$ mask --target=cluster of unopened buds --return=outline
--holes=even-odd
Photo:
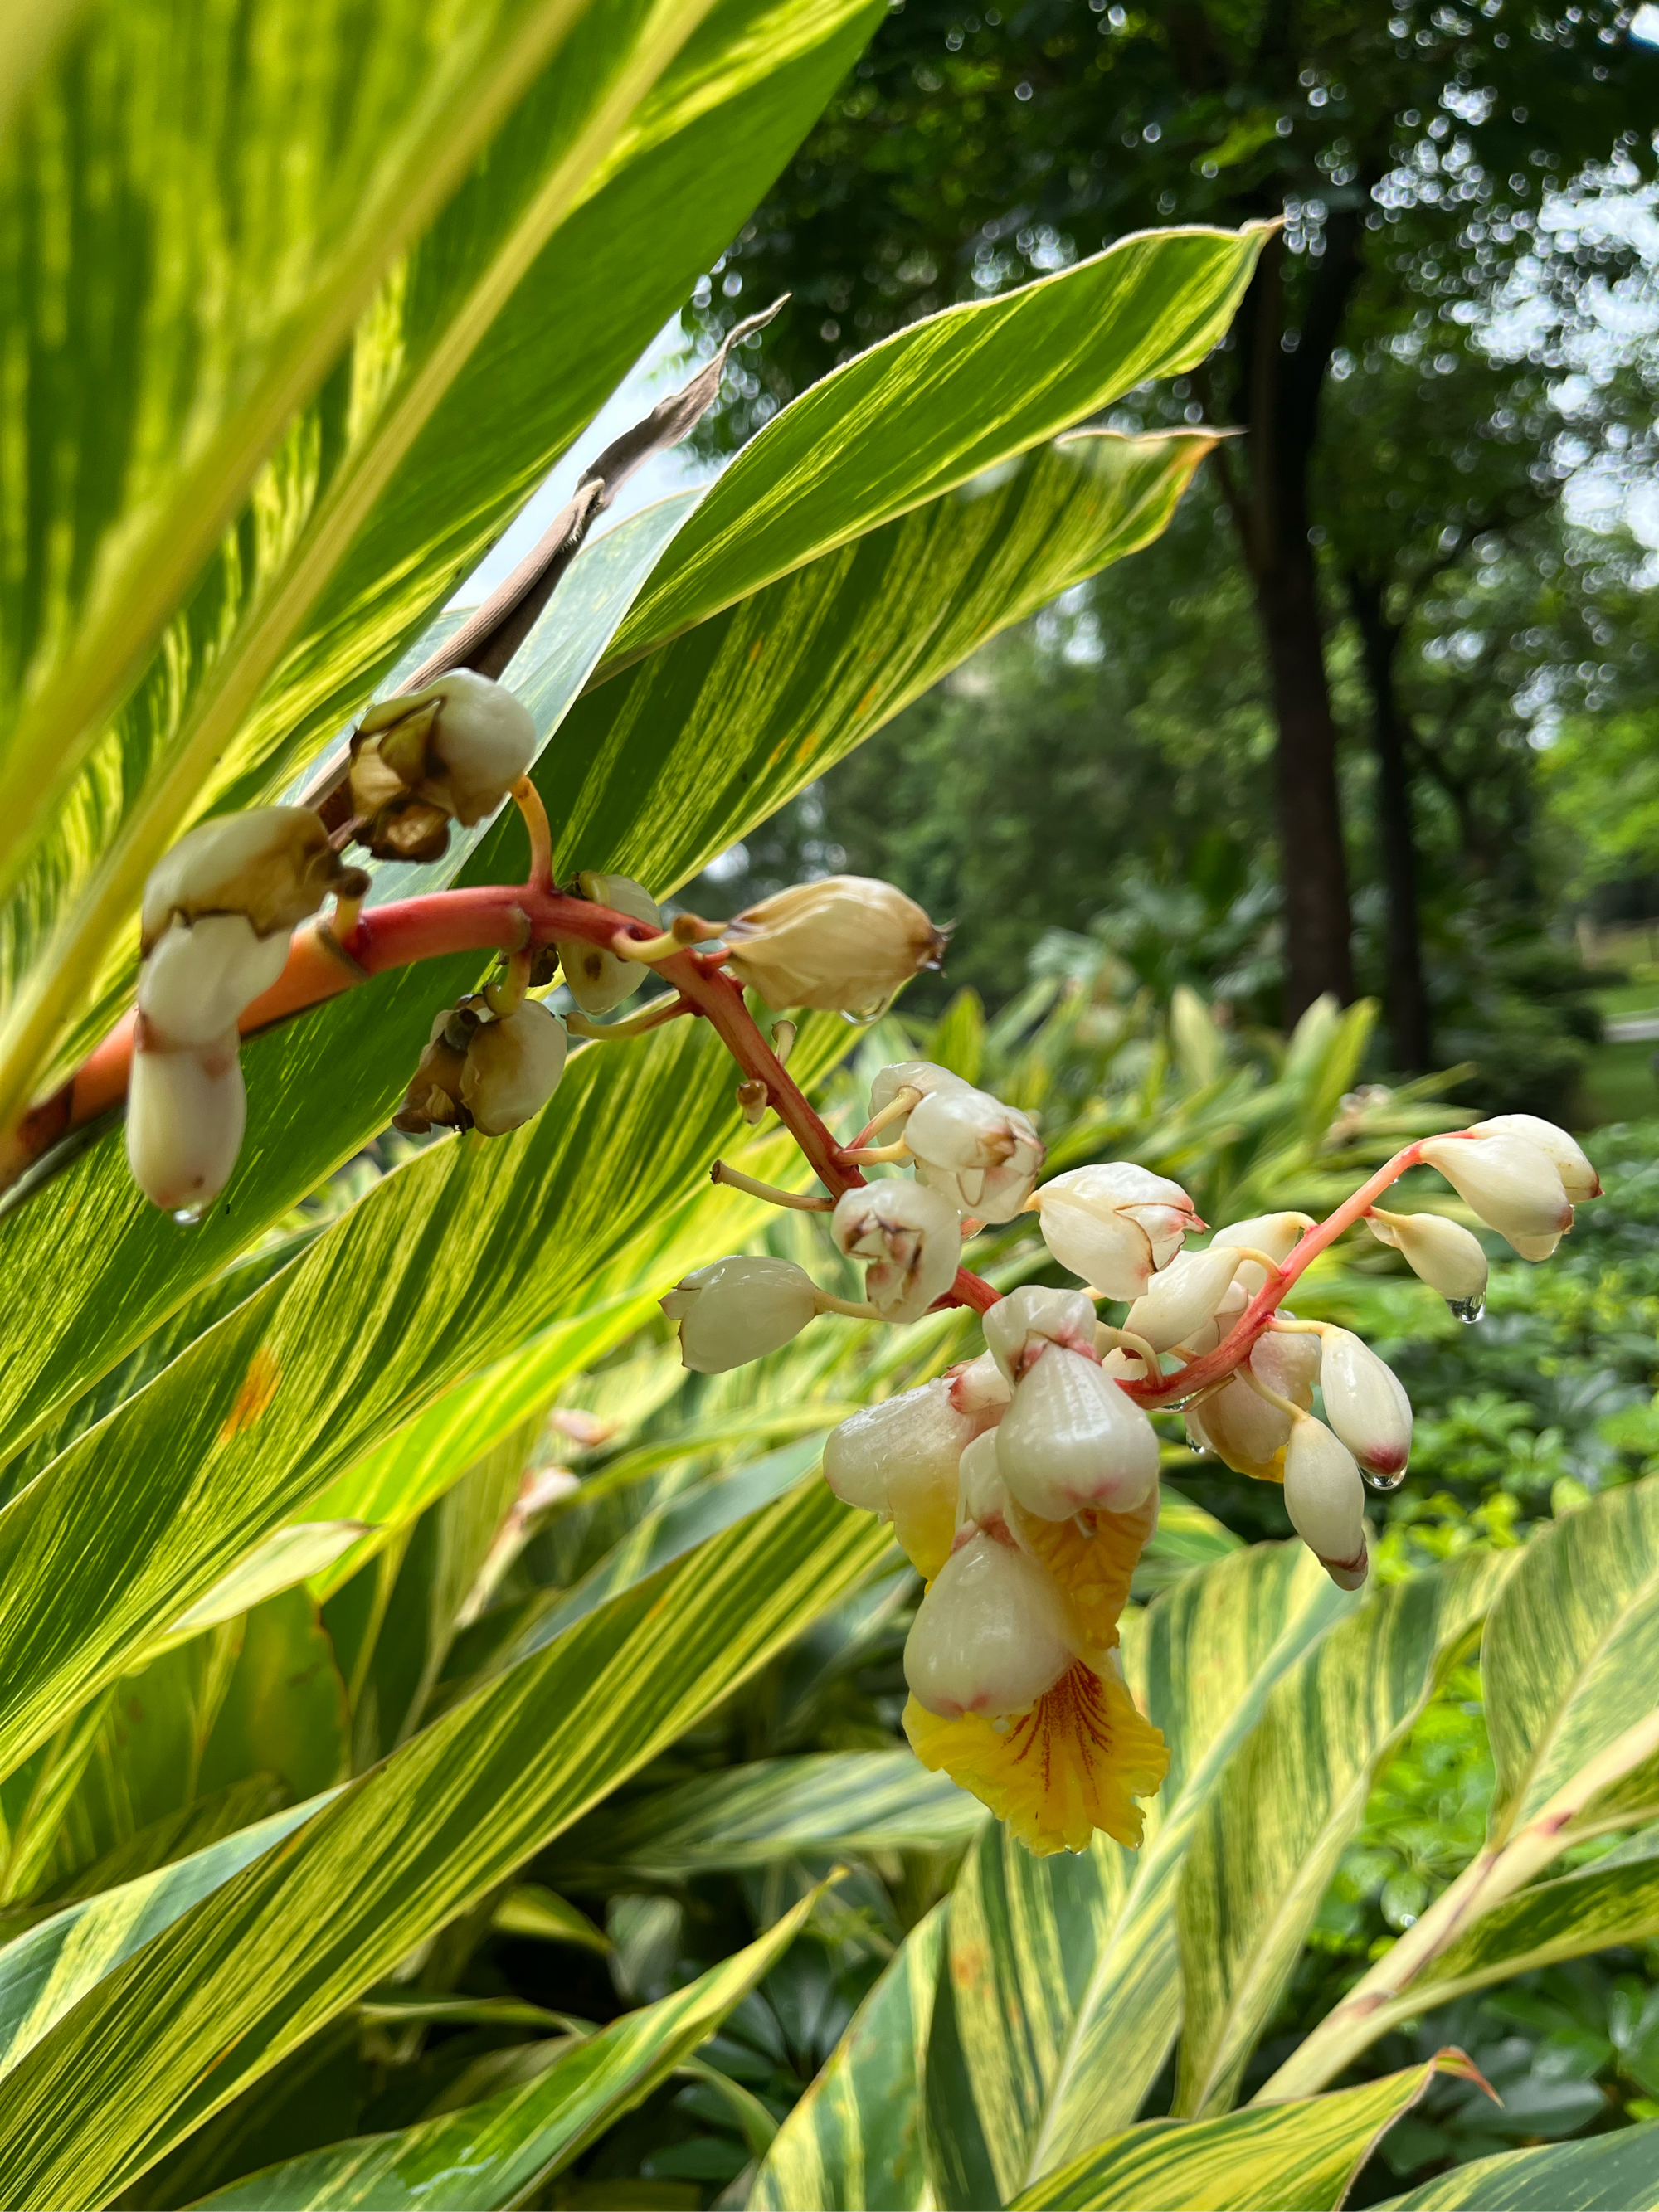
[[[663,911],[638,882],[593,871],[556,886],[547,817],[528,775],[536,733],[522,702],[486,678],[462,669],[366,714],[339,781],[351,810],[331,831],[313,809],[282,806],[211,819],[186,835],[146,886],[137,1013],[24,1127],[26,1155],[128,1093],[127,1150],[137,1181],[156,1206],[195,1220],[228,1184],[243,1133],[239,1036],[393,967],[440,954],[493,951],[501,965],[484,987],[439,1012],[397,1119],[400,1127],[503,1135],[532,1120],[560,1084],[570,1037],[632,1039],[682,1015],[707,1019],[738,1065],[738,1103],[750,1123],[775,1110],[823,1187],[818,1195],[775,1188],[715,1162],[714,1179],[787,1206],[824,1212],[836,1251],[863,1268],[863,1299],[828,1292],[791,1261],[736,1254],[691,1273],[663,1298],[689,1368],[714,1374],[775,1351],[826,1312],[905,1325],[952,1305],[981,1314],[985,1350],[939,1376],[855,1413],[828,1439],[823,1474],[847,1504],[884,1516],[927,1586],[906,1647],[907,1731],[919,1756],[976,1793],[1035,1850],[1082,1849],[1096,1829],[1132,1844],[1166,1764],[1160,1735],[1134,1708],[1118,1662],[1119,1622],[1157,1514],[1161,1448],[1151,1413],[1181,1410],[1190,1443],[1242,1474],[1281,1484],[1289,1520],[1336,1583],[1356,1589],[1369,1571],[1364,1489],[1396,1486],[1411,1450],[1412,1407],[1396,1376],[1353,1333],[1295,1316],[1286,1295],[1315,1256],[1361,1222],[1468,1319],[1480,1314],[1488,1262],[1475,1236],[1440,1213],[1385,1212],[1379,1201],[1401,1174],[1422,1163],[1439,1170],[1474,1215],[1529,1260],[1545,1259],[1600,1184],[1579,1146],[1551,1123],[1512,1115],[1407,1145],[1323,1221],[1283,1211],[1206,1231],[1180,1184],[1129,1162],[1080,1166],[1040,1183],[1045,1150],[1031,1118],[938,1065],[902,1061],[875,1077],[867,1124],[850,1145],[838,1143],[786,1070],[794,1023],[761,1027],[745,999],[868,1018],[945,950],[946,933],[891,884],[845,875],[792,887],[723,925]],[[478,823],[512,797],[532,848],[528,880],[364,906],[370,876],[340,857],[354,840],[380,860],[432,859],[455,823]],[[1006,1295],[961,1265],[963,1241],[1030,1213],[1070,1288],[1027,1283]],[[653,975],[671,987],[632,1015],[601,1021]],[[538,995],[562,977],[572,1005],[561,1018]]]
[[[1316,1255],[1360,1220],[1466,1319],[1480,1318],[1488,1276],[1485,1249],[1471,1231],[1437,1212],[1390,1213],[1375,1201],[1395,1178],[1419,1162],[1437,1168],[1479,1218],[1530,1260],[1547,1258],[1571,1223],[1573,1203],[1600,1194],[1595,1170],[1567,1133],[1528,1115],[1506,1115],[1408,1146],[1322,1224],[1303,1212],[1276,1212],[1224,1225],[1199,1249],[1187,1241],[1206,1228],[1181,1185],[1132,1163],[1085,1165],[1037,1185],[1044,1151],[1030,1118],[938,1066],[915,1061],[884,1068],[873,1082],[869,1124],[844,1160],[890,1164],[889,1179],[843,1191],[830,1208],[830,1233],[842,1254],[866,1261],[864,1306],[825,1294],[802,1268],[777,1259],[732,1257],[691,1274],[665,1299],[690,1367],[716,1371],[773,1351],[826,1310],[907,1322],[953,1298],[981,1308],[985,1350],[944,1375],[854,1414],[827,1439],[823,1473],[838,1498],[885,1517],[927,1586],[905,1647],[906,1730],[918,1755],[979,1795],[1033,1850],[1083,1849],[1096,1828],[1133,1844],[1166,1763],[1161,1736],[1133,1707],[1117,1658],[1120,1620],[1140,1553],[1156,1527],[1161,1450],[1150,1412],[1180,1408],[1190,1443],[1242,1474],[1280,1484],[1290,1522],[1339,1587],[1358,1589],[1369,1572],[1365,1491],[1397,1488],[1408,1466],[1413,1416],[1407,1392],[1389,1367],[1349,1329],[1299,1317],[1281,1299]],[[1048,1257],[1087,1285],[963,1297],[956,1274],[963,1237],[1034,1212]],[[1099,1317],[1104,1301],[1124,1307],[1121,1322]]]

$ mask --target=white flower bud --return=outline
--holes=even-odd
[[[1156,1275],[1147,1291],[1132,1304],[1124,1327],[1147,1340],[1159,1352],[1185,1344],[1194,1333],[1212,1321],[1233,1281],[1239,1262],[1236,1251],[1214,1246],[1202,1252],[1182,1253]]]
[[[444,786],[454,816],[465,826],[471,826],[494,812],[531,766],[537,748],[534,720],[521,700],[499,683],[469,669],[456,669],[438,679],[422,697],[437,697],[441,702],[429,745],[441,765],[437,781]]]
[[[193,827],[163,855],[146,880],[142,908],[142,947],[146,956],[176,916],[188,922],[209,915],[244,915],[258,937],[285,934],[317,911],[331,890],[355,896],[367,886],[367,877],[341,862],[319,817],[307,808],[278,806],[217,817]]]
[[[1513,1136],[1529,1142],[1544,1152],[1557,1170],[1569,1201],[1577,1203],[1590,1200],[1603,1194],[1598,1173],[1581,1147],[1566,1131],[1544,1119],[1526,1114],[1505,1114],[1473,1125],[1474,1131],[1483,1136]]]
[[[969,1090],[972,1087],[953,1072],[933,1063],[917,1060],[892,1064],[879,1070],[872,1082],[870,1096],[870,1117],[872,1121],[884,1112],[902,1090],[914,1090],[925,1097],[944,1090]],[[886,1136],[895,1141],[904,1133],[908,1116],[887,1126]]]
[[[1235,1472],[1270,1476],[1275,1455],[1288,1443],[1292,1418],[1262,1398],[1236,1374],[1185,1411],[1185,1425],[1189,1440],[1200,1449],[1211,1451]]]
[[[956,1211],[941,1194],[911,1181],[894,1178],[843,1192],[830,1218],[831,1236],[844,1255],[868,1261],[866,1278],[866,1297],[884,1321],[906,1323],[920,1318],[952,1284],[958,1268],[961,1239]]]
[[[1179,1184],[1131,1163],[1107,1163],[1070,1170],[1050,1180],[1037,1194],[1042,1235],[1054,1259],[1109,1297],[1127,1300],[1139,1297],[1155,1271],[1168,1265],[1180,1250],[1186,1233],[1199,1224],[1188,1195]]]
[[[1327,1418],[1333,1430],[1364,1469],[1383,1477],[1401,1475],[1408,1462],[1413,1419],[1408,1395],[1392,1370],[1353,1333],[1332,1327],[1323,1335],[1320,1376]]]
[[[1012,1385],[991,1352],[988,1352],[951,1370],[947,1380],[951,1402],[958,1412],[974,1419],[979,1425],[995,1423],[1012,1400]]]
[[[910,1690],[927,1710],[946,1718],[973,1712],[992,1718],[1029,1710],[1073,1663],[1074,1635],[1064,1594],[1046,1570],[1025,1553],[980,1532],[951,1553],[922,1600],[905,1647],[904,1669]]]
[[[1246,1219],[1224,1227],[1215,1233],[1209,1249],[1248,1247],[1264,1251],[1280,1266],[1287,1260],[1305,1231],[1315,1226],[1312,1218],[1304,1212],[1286,1212]],[[1246,1302],[1265,1286],[1267,1279],[1265,1268],[1254,1260],[1242,1261],[1234,1279],[1246,1293]]]
[[[728,966],[735,975],[775,1007],[802,1006],[869,1015],[883,1007],[899,987],[921,969],[940,964],[947,933],[936,928],[921,908],[891,885],[874,878],[839,875],[792,887],[739,915],[724,932],[734,952]]]
[[[350,787],[362,841],[380,857],[422,860],[437,857],[446,847],[451,817],[469,827],[494,812],[530,766],[537,750],[534,721],[522,702],[503,686],[470,669],[452,670],[420,694],[395,696],[369,708],[351,741]]]
[[[822,1470],[830,1490],[846,1503],[865,1510],[883,1514],[890,1510],[889,1488],[895,1477],[903,1473],[954,1487],[959,1458],[974,1433],[975,1422],[954,1406],[949,1385],[942,1377],[860,1410],[839,1425],[826,1440]]]
[[[939,1088],[921,1100],[906,1119],[905,1139],[919,1163],[918,1178],[940,1191],[963,1212],[989,1223],[1010,1220],[1024,1207],[1046,1152],[1029,1117],[985,1093],[965,1085]]]
[[[1358,1468],[1345,1445],[1321,1422],[1310,1416],[1294,1423],[1285,1452],[1284,1481],[1285,1504],[1294,1528],[1342,1588],[1356,1588],[1364,1578],[1368,1555],[1364,1521],[1364,1492]]]
[[[1000,1535],[1006,1540],[1012,1540],[1009,1528],[1008,1494],[1000,1466],[996,1430],[993,1427],[970,1441],[961,1454],[957,1471],[957,1527],[971,1528]]]
[[[526,998],[508,1014],[480,1025],[469,1044],[460,1082],[461,1098],[478,1131],[489,1136],[503,1134],[525,1124],[549,1102],[562,1077],[569,1039],[563,1024],[541,1001]]]
[[[1052,1343],[1080,1353],[1093,1354],[1096,1322],[1092,1303],[1081,1292],[1040,1285],[1022,1285],[993,1305],[982,1318],[983,1334],[991,1356],[1010,1383],[1018,1381],[1034,1350]]]
[[[1288,1443],[1293,1417],[1262,1397],[1240,1371],[1186,1412],[1188,1437],[1201,1449],[1210,1449],[1231,1468],[1259,1479],[1277,1479],[1274,1457]],[[1263,1385],[1305,1410],[1310,1406],[1320,1367],[1320,1338],[1310,1333],[1265,1333],[1253,1347],[1246,1365]]]
[[[161,1042],[177,1045],[205,1046],[235,1029],[242,1010],[276,982],[287,964],[290,940],[285,933],[259,938],[246,916],[240,914],[204,915],[192,923],[176,918],[154,943],[140,972],[137,1006]]]
[[[566,985],[579,1006],[590,1016],[603,1015],[638,989],[651,970],[642,963],[623,959],[606,948],[577,938],[559,938],[554,940]],[[641,884],[624,876],[584,870],[575,881],[581,897],[628,915],[660,933],[665,926],[659,908]]]
[[[1087,1507],[1122,1512],[1143,1502],[1157,1482],[1159,1461],[1158,1440],[1146,1413],[1093,1358],[1051,1345],[1038,1357],[1016,1385],[1012,1404],[995,1431],[1001,1474],[1015,1500],[1040,1518],[1060,1521]]]
[[[1441,1173],[1482,1220],[1520,1249],[1522,1239],[1534,1248],[1522,1256],[1544,1258],[1572,1223],[1571,1207],[1554,1164],[1535,1144],[1517,1135],[1452,1136],[1427,1139],[1420,1147],[1422,1158]]]
[[[1263,1333],[1251,1350],[1249,1364],[1263,1384],[1305,1409],[1311,1406],[1314,1387],[1321,1374],[1321,1337],[1312,1332],[1288,1331]],[[1295,1316],[1284,1311],[1279,1317],[1290,1321]]]
[[[234,1028],[209,1044],[174,1050],[139,1049],[133,1054],[127,1101],[126,1152],[134,1179],[150,1202],[186,1221],[198,1220],[229,1182],[246,1126],[246,1099]]]
[[[768,1256],[733,1255],[689,1273],[659,1303],[668,1316],[678,1323],[683,1364],[695,1371],[715,1374],[757,1359],[789,1342],[817,1312],[817,1291],[810,1277],[793,1262]]]
[[[1243,1285],[1236,1275],[1218,1304],[1211,1319],[1192,1329],[1182,1340],[1182,1350],[1194,1358],[1217,1349],[1241,1317],[1250,1301]]]
[[[1413,1271],[1440,1295],[1461,1309],[1478,1310],[1486,1299],[1489,1262],[1479,1241],[1466,1227],[1437,1215],[1425,1212],[1406,1216],[1374,1209],[1365,1217],[1368,1228],[1379,1241],[1401,1252]]]

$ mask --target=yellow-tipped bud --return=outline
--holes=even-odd
[[[975,1533],[949,1557],[922,1601],[906,1644],[904,1663],[909,1690],[927,1711],[949,1718],[969,1713],[994,1717],[1028,1711],[1071,1664],[1076,1633],[1062,1590],[1048,1571],[1021,1552],[987,1534]]]

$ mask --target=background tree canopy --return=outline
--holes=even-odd
[[[1638,475],[1650,449],[1651,222],[1644,197],[1659,62],[1615,7],[1123,6],[1048,0],[999,11],[909,0],[893,11],[793,165],[703,289],[709,330],[787,285],[795,300],[750,356],[744,392],[712,434],[732,439],[873,337],[946,301],[1000,290],[1146,223],[1283,218],[1230,333],[1202,372],[1138,392],[1115,421],[1218,422],[1249,434],[1218,450],[1176,531],[995,672],[976,669],[823,793],[817,836],[860,864],[932,854],[929,890],[949,908],[994,909],[999,958],[1033,860],[1079,927],[1103,855],[1140,882],[1230,840],[1234,884],[1277,878],[1285,1018],[1322,990],[1385,994],[1396,1067],[1501,1050],[1510,993],[1528,1007],[1540,1098],[1571,1084],[1573,1021],[1547,1011],[1571,978],[1528,939],[1549,916],[1561,855],[1537,848],[1535,738],[1616,682],[1639,688],[1646,666],[1638,548],[1585,541],[1561,513],[1563,483]],[[1591,844],[1605,873],[1613,849],[1574,799]],[[1617,868],[1638,873],[1628,830]]]

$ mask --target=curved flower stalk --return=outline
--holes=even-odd
[[[1292,1523],[1340,1587],[1356,1589],[1369,1571],[1364,1494],[1405,1480],[1412,1410],[1398,1379],[1352,1332],[1298,1319],[1286,1300],[1311,1260],[1362,1221],[1468,1319],[1479,1314],[1486,1262],[1477,1238],[1440,1216],[1385,1212],[1378,1202],[1408,1168],[1434,1165],[1480,1218],[1529,1259],[1547,1257],[1600,1184],[1568,1134],[1528,1116],[1507,1116],[1405,1146],[1322,1222],[1287,1211],[1221,1225],[1211,1238],[1182,1187],[1133,1162],[1098,1163],[1041,1182],[1045,1151],[1034,1118],[932,1062],[897,1062],[875,1076],[866,1124],[851,1146],[838,1142],[786,1070],[792,1023],[762,1030],[744,997],[748,981],[773,1005],[866,1012],[943,951],[945,933],[893,887],[849,878],[796,886],[732,925],[664,914],[646,885],[591,872],[556,887],[546,816],[523,771],[528,717],[499,687],[469,672],[366,719],[352,762],[363,814],[331,835],[307,809],[270,809],[202,825],[162,860],[148,887],[137,1012],[14,1137],[9,1174],[125,1095],[133,1172],[154,1202],[194,1219],[233,1176],[243,1119],[238,1038],[392,968],[459,951],[498,956],[495,977],[436,1016],[399,1122],[502,1137],[538,1114],[558,1087],[570,1036],[627,1042],[679,1017],[707,1019],[736,1062],[738,1104],[750,1121],[775,1110],[823,1187],[817,1197],[769,1188],[714,1162],[714,1179],[825,1216],[833,1248],[864,1271],[864,1299],[832,1294],[793,1261],[734,1255],[695,1271],[662,1298],[690,1368],[714,1374],[759,1358],[836,1314],[902,1327],[952,1304],[981,1316],[985,1348],[939,1380],[860,1411],[828,1440],[823,1474],[848,1506],[884,1516],[927,1585],[908,1646],[906,1729],[918,1756],[977,1794],[1035,1851],[1085,1848],[1097,1829],[1133,1844],[1166,1763],[1159,1732],[1134,1708],[1116,1660],[1120,1617],[1157,1514],[1159,1448],[1148,1413],[1181,1407],[1192,1442],[1247,1478],[1281,1483]],[[458,890],[363,911],[364,875],[339,857],[352,836],[399,853],[511,799],[523,811],[533,857],[528,882]],[[1006,1297],[960,1263],[963,1241],[1028,1212],[1072,1287],[1028,1284]],[[600,1022],[652,975],[669,987],[633,1013]],[[562,1021],[538,996],[562,974],[577,1007]]]

